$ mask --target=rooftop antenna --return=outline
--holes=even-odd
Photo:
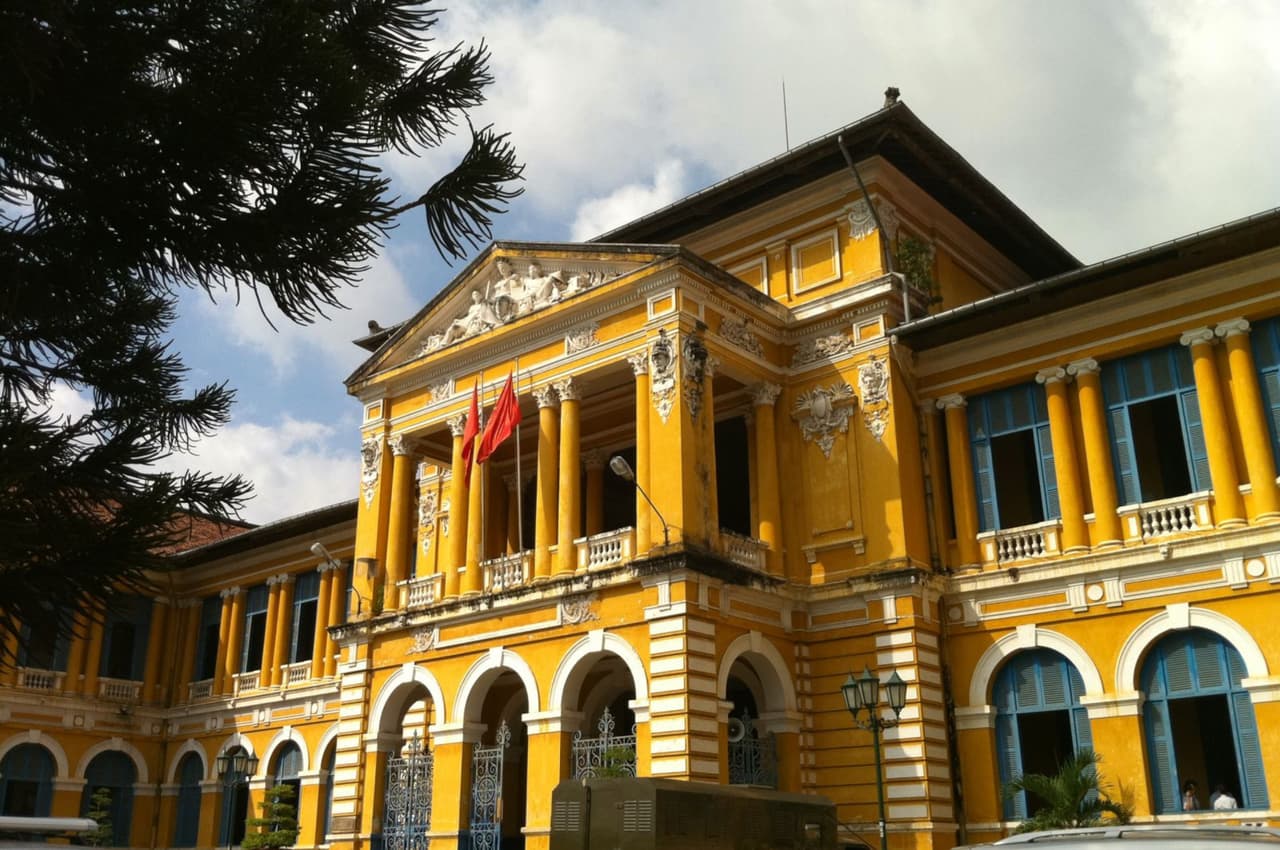
[[[787,151],[790,151],[789,134],[789,128],[787,108],[786,90],[785,85],[785,76],[781,81],[782,102],[784,123],[784,138]]]

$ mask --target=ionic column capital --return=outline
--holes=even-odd
[[[1250,330],[1250,324],[1245,318],[1236,318],[1219,323],[1215,328],[1214,333],[1221,338],[1229,338],[1234,336],[1248,334]]]
[[[555,388],[551,385],[546,385],[541,387],[535,388],[532,392],[539,409],[554,407],[558,405],[558,397]]]
[[[1067,373],[1065,369],[1060,367],[1050,367],[1038,371],[1035,377],[1036,382],[1043,385],[1054,383],[1065,382],[1067,377]]]
[[[277,584],[286,585],[294,583],[296,576],[292,573],[284,573],[278,575],[275,577]]]
[[[581,452],[581,457],[584,467],[589,470],[599,470],[603,469],[610,455],[606,450],[597,448],[588,450]]]
[[[391,436],[388,440],[388,445],[392,452],[393,456],[399,457],[411,455],[411,440],[401,433],[398,433]]]
[[[241,587],[237,586],[226,588],[220,592],[220,597],[224,599],[231,598],[232,599],[243,592]]]
[[[1100,373],[1100,367],[1097,361],[1092,358],[1085,358],[1071,362],[1067,365],[1066,370],[1067,374],[1073,377],[1077,377],[1081,375],[1097,374]]]
[[[574,401],[580,400],[581,392],[581,384],[571,377],[567,377],[555,383],[554,388],[561,402]]]
[[[634,376],[647,375],[649,367],[649,360],[647,352],[637,352],[627,357],[627,361],[631,366]]]
[[[781,392],[781,387],[776,384],[768,382],[760,382],[749,387],[748,391],[752,398],[753,406],[773,406]]]
[[[941,410],[946,410],[954,408],[964,408],[967,404],[965,398],[959,394],[950,394],[938,398],[936,402],[936,407]]]
[[[1189,330],[1182,334],[1179,340],[1181,345],[1190,347],[1201,344],[1211,344],[1215,339],[1213,330],[1206,326]]]
[[[461,413],[447,419],[447,423],[453,437],[458,438],[462,437],[465,432],[466,414]]]

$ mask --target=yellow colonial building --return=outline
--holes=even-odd
[[[117,843],[139,848],[235,845],[267,787],[287,782],[299,791],[299,846],[345,848],[547,848],[553,823],[550,789],[566,778],[622,773],[822,794],[839,804],[842,844],[877,843],[873,739],[853,725],[839,686],[864,668],[906,680],[906,705],[882,742],[889,843],[896,848],[946,846],[1004,834],[1038,802],[1001,796],[1001,784],[1024,771],[1047,772],[1078,748],[1092,747],[1140,821],[1272,821],[1279,788],[1280,629],[1273,614],[1280,586],[1280,213],[1268,213],[1085,268],[897,101],[878,112],[585,244],[494,242],[415,316],[358,341],[371,355],[346,383],[364,411],[357,499],[245,531],[177,555],[157,597],[90,627],[82,640],[36,635],[5,683],[0,711],[0,812],[79,814],[96,787],[110,788]],[[472,398],[487,421],[510,375],[523,423],[480,465],[468,463]],[[1240,811],[1212,811],[1208,794],[1220,783],[1240,802]],[[1185,781],[1198,783],[1198,799],[1184,812]]]

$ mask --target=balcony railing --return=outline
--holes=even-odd
[[[194,701],[200,699],[206,699],[212,696],[213,683],[212,679],[198,681],[189,683],[188,688],[188,697],[189,701]]]
[[[138,681],[102,678],[99,681],[99,697],[105,699],[134,702],[139,699],[142,683]]]
[[[432,575],[417,577],[400,582],[399,585],[402,589],[402,596],[406,607],[416,607],[429,605],[440,599],[443,594],[442,589],[443,575],[438,573]]]
[[[488,592],[497,592],[527,584],[531,576],[531,552],[520,552],[487,560],[482,563],[484,590]]]
[[[235,692],[237,695],[247,692],[260,689],[260,671],[250,671],[241,673],[235,675]]]
[[[635,535],[633,527],[627,527],[577,539],[575,543],[577,547],[579,571],[600,569],[625,563],[632,559],[635,547]]]
[[[1181,496],[1133,505],[1122,506],[1118,512],[1125,529],[1126,540],[1140,539],[1144,541],[1193,532],[1212,527],[1212,520],[1209,514],[1209,491],[1202,491]]]
[[[287,665],[282,668],[282,684],[286,687],[306,681],[310,677],[311,661],[306,661]]]
[[[54,671],[31,668],[18,668],[17,687],[29,690],[54,692],[62,690],[62,684],[66,674],[61,671]]]
[[[1036,524],[980,533],[978,537],[984,563],[1002,563],[1058,556],[1061,552],[1061,520],[1056,519]]]
[[[766,567],[766,544],[762,541],[739,534],[722,528],[720,532],[721,547],[724,554],[734,563],[747,568],[763,572]]]

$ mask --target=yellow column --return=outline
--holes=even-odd
[[[550,385],[534,389],[533,394],[539,409],[539,435],[537,465],[536,496],[534,573],[535,581],[551,576],[551,558],[550,547],[556,543],[557,528],[554,512],[557,506],[558,470],[557,448],[559,425],[556,407],[557,397],[554,389]]]
[[[274,647],[272,667],[272,682],[279,687],[285,685],[285,673],[284,668],[289,662],[289,653],[292,634],[292,622],[295,575],[285,574],[277,577],[277,584],[279,591],[274,637]],[[272,642],[272,634],[268,632],[268,643]]]
[[[72,638],[69,650],[66,675],[63,686],[64,692],[71,693],[79,692],[80,682],[84,667],[84,659],[89,628],[88,622],[85,616],[85,610],[83,604],[78,609],[73,619],[72,630]],[[16,664],[17,632],[13,634],[14,652],[5,656]]]
[[[267,583],[269,596],[263,645],[259,669],[259,686],[268,687],[274,683],[274,639],[279,613],[280,582],[283,576],[272,576],[267,579]]]
[[[1218,337],[1224,338],[1231,379],[1231,395],[1237,422],[1240,430],[1252,495],[1255,519],[1265,521],[1280,518],[1280,495],[1276,483],[1276,464],[1272,455],[1267,413],[1263,405],[1258,377],[1248,336],[1250,325],[1245,319],[1241,318],[1217,324],[1215,332]]]
[[[648,354],[646,350],[627,357],[635,377],[635,407],[636,461],[634,470],[638,486],[648,492],[650,476],[649,453],[650,449],[649,406],[650,386],[648,368]],[[638,491],[635,496],[636,508],[636,519],[635,524],[637,557],[647,554],[651,547],[651,513],[647,502]]]
[[[225,682],[227,650],[229,642],[230,632],[232,601],[232,591],[238,588],[228,588],[220,592],[222,604],[219,626],[219,634],[213,684],[211,694],[216,695],[223,693]]]
[[[977,507],[964,398],[956,393],[938,399],[937,406],[944,412],[948,442],[949,464],[958,549],[961,562],[960,566],[967,567],[980,564],[980,554],[977,540],[978,528]]]
[[[756,491],[758,498],[758,521],[756,537],[767,545],[766,561],[769,574],[778,575],[782,574],[781,545],[781,503],[774,416],[776,400],[782,390],[777,384],[759,383],[750,388],[755,416],[755,455],[752,459],[756,477]]]
[[[599,448],[582,453],[582,458],[586,473],[584,533],[587,537],[604,532],[604,468],[608,458],[607,452]]]
[[[528,789],[550,789],[569,777],[569,759],[572,736],[580,716],[572,712],[525,715],[528,755],[525,781]],[[524,834],[526,850],[546,850],[550,846],[551,810],[551,795],[547,793],[527,793]]]
[[[520,508],[519,501],[521,494],[520,483],[514,473],[503,475],[503,480],[507,487],[506,550],[507,555],[518,553],[521,548],[521,537],[519,525],[520,515]]]
[[[1081,418],[1084,451],[1094,514],[1093,543],[1096,548],[1122,545],[1123,534],[1117,512],[1118,500],[1113,468],[1106,408],[1101,385],[1099,364],[1092,357],[1069,363],[1065,371],[1075,378]]]
[[[555,384],[560,401],[559,511],[558,546],[554,575],[573,573],[577,566],[577,553],[574,541],[581,533],[580,405],[579,386],[575,384],[572,378],[567,378]]]
[[[448,420],[453,439],[450,490],[449,524],[447,557],[441,569],[444,574],[444,599],[455,598],[459,595],[459,570],[466,563],[466,551],[468,500],[468,491],[463,472],[463,438],[466,416],[461,414]]]
[[[313,656],[311,661],[310,678],[314,680],[324,677],[327,640],[333,579],[335,574],[333,569],[326,563],[318,567],[320,578],[320,588],[318,592],[315,629],[313,640]]]
[[[409,578],[408,571],[411,542],[410,537],[413,526],[413,491],[415,483],[414,460],[411,454],[408,440],[400,433],[390,438],[388,442],[393,454],[390,508],[387,543],[387,567],[384,591],[384,611],[397,610],[400,606],[400,582]]]
[[[484,518],[483,501],[487,487],[488,464],[478,464],[473,466],[468,496],[469,500],[466,534],[466,571],[460,583],[463,596],[479,594],[483,589],[483,579],[481,563],[483,554]],[[478,443],[479,435],[474,439]]]
[[[332,570],[332,577],[330,581],[330,602],[328,610],[328,626],[336,626],[345,620],[346,607],[345,590],[345,570],[350,567],[340,566]],[[335,640],[326,629],[324,672],[325,678],[332,678],[336,673],[338,647]]]
[[[187,686],[192,681],[200,629],[201,600],[197,598],[180,600],[179,609],[184,612],[183,630],[185,635],[182,645],[182,661],[176,683],[176,691],[173,702],[188,701],[189,690]]]
[[[1045,388],[1062,526],[1062,547],[1065,554],[1087,551],[1089,547],[1088,530],[1084,520],[1084,504],[1082,486],[1079,476],[1079,467],[1072,427],[1069,401],[1067,393],[1065,368],[1054,367],[1042,370],[1035,377]]]
[[[431,829],[433,836],[430,846],[444,850],[455,850],[459,846],[458,833],[469,829],[472,773],[472,751],[485,727],[479,724],[452,724],[431,726],[432,752],[433,756]],[[531,789],[529,796],[545,793],[545,789]]]
[[[166,657],[170,655],[171,645],[165,640],[168,609],[168,600],[162,597],[156,597],[153,602],[143,680],[142,699],[144,703],[161,701],[162,696],[159,692],[160,672]]]
[[[703,387],[701,420],[703,449],[706,453],[708,472],[706,497],[708,512],[708,526],[706,531],[710,545],[714,548],[719,547],[720,531],[718,504],[718,478],[716,452],[713,378],[720,365],[719,360],[708,352],[703,363]]]
[[[81,693],[91,699],[97,697],[98,687],[98,678],[104,633],[103,613],[90,611],[91,619],[84,666],[85,674],[83,687]]]
[[[244,621],[245,593],[240,587],[233,587],[228,591],[231,598],[230,619],[223,682],[223,694],[233,694],[235,687],[235,675],[240,671]]]
[[[1219,527],[1239,526],[1245,524],[1245,513],[1233,456],[1231,436],[1225,413],[1226,400],[1217,371],[1213,350],[1214,334],[1210,328],[1204,327],[1188,331],[1181,336],[1180,343],[1190,348],[1203,430],[1213,488],[1215,521]]]

